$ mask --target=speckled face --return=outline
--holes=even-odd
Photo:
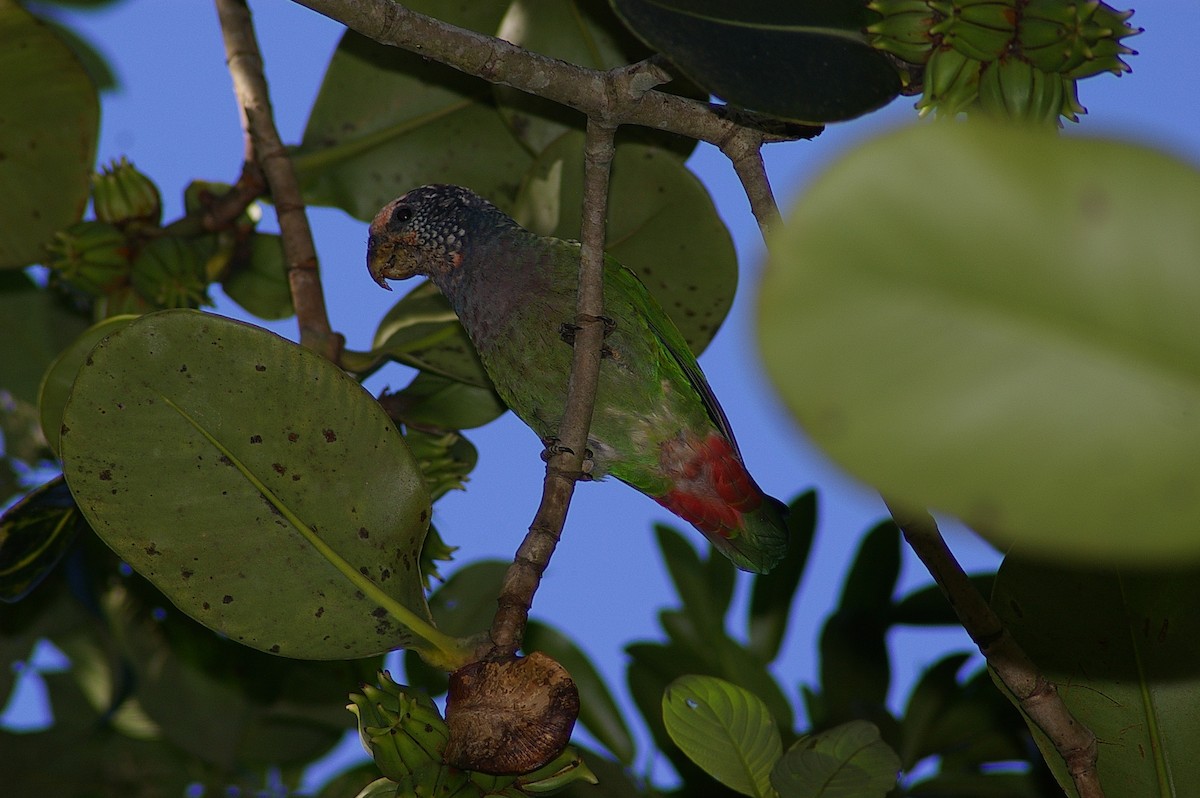
[[[382,287],[390,289],[386,279],[404,279],[416,275],[435,276],[448,273],[461,264],[463,245],[471,219],[482,211],[496,211],[493,205],[467,189],[452,185],[428,185],[413,190],[392,201],[381,210],[370,225],[367,262],[371,275]]]

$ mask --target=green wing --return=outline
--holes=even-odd
[[[675,324],[636,274],[610,256],[606,255],[607,281],[629,298],[631,307],[645,319],[648,326],[677,364],[688,381],[698,394],[709,416],[740,457],[737,443],[728,420],[689,346]]]

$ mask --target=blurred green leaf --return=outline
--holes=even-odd
[[[737,261],[730,236],[706,189],[677,158],[658,148],[628,142],[618,148],[612,166],[606,246],[607,253],[637,274],[678,327],[694,354],[702,353],[726,317],[737,286]],[[567,239],[579,239],[583,189],[583,133],[567,132],[541,153],[525,178],[513,215],[519,223],[536,233]]]
[[[617,705],[602,678],[588,657],[571,639],[547,624],[531,621],[527,626],[522,647],[525,652],[541,651],[550,656],[566,669],[579,690],[580,700],[579,721],[585,726],[595,739],[626,765],[632,765],[636,752],[634,741]]]
[[[620,16],[648,45],[663,53],[693,81],[729,103],[785,119],[814,124],[850,119],[881,107],[895,97],[901,88],[899,74],[884,55],[868,45],[863,30],[871,20],[865,4],[852,0],[824,0],[816,3],[764,2],[735,4],[716,0],[610,0]]]
[[[190,616],[240,642],[272,653],[319,659],[358,657],[422,643],[398,618],[428,619],[416,563],[429,519],[429,501],[415,461],[376,402],[327,360],[258,328],[195,311],[168,311],[144,316],[99,343],[80,372],[63,418],[62,451],[67,482],[93,530]],[[278,404],[263,397],[287,397],[288,412],[280,414]]]
[[[907,792],[908,798],[1033,798],[1038,795],[1047,798],[1057,798],[1063,793],[1055,787],[1053,792],[1043,791],[1032,776],[1025,773],[989,772],[985,773],[942,773],[912,785]]]
[[[0,515],[0,601],[12,603],[25,598],[57,565],[68,549],[81,525],[86,528],[64,479],[60,476],[31,492]]]
[[[894,751],[882,740],[876,727],[864,721],[852,721],[827,731],[803,737],[789,748],[770,775],[770,784],[783,796],[804,796],[814,798],[882,798],[895,787],[900,761]]]
[[[948,625],[959,626],[960,622],[953,607],[936,584],[931,584],[913,591],[899,600],[893,607],[891,618],[892,624],[917,625]],[[987,598],[991,596],[995,577],[995,573],[971,574],[969,579],[981,596]]]
[[[119,89],[119,81],[106,56],[90,41],[68,26],[63,24],[52,18],[40,17],[41,21],[57,35],[76,57],[98,91],[103,92]],[[113,0],[101,0],[101,2],[87,2],[87,0],[76,0],[78,5],[99,5]],[[41,2],[53,2],[53,0],[41,0]]]
[[[98,133],[99,105],[96,88],[68,45],[51,29],[12,0],[0,0],[0,40],[9,43],[0,50],[0,119],[4,120],[0,133],[0,225],[0,268],[18,268],[43,261],[45,245],[56,231],[80,220],[88,199]]]
[[[406,295],[383,317],[375,334],[372,354],[378,357],[389,357],[405,364],[481,388],[491,390],[491,384],[466,333],[448,302],[432,282],[423,282]]]
[[[1152,795],[1160,792],[1165,779],[1177,785],[1200,783],[1200,765],[1192,742],[1200,738],[1200,716],[1192,710],[1200,703],[1200,600],[1195,589],[1200,573],[1196,569],[1155,572],[1070,570],[1009,555],[998,572],[991,605],[1015,639],[1049,680],[1057,684],[1062,698],[1075,717],[1105,742],[1097,767],[1101,783],[1116,795]],[[1044,735],[1031,728],[1038,744],[1064,791],[1071,782],[1061,759]]]
[[[714,590],[706,566],[688,540],[676,530],[664,524],[655,524],[654,529],[660,550],[672,580],[681,600],[684,613],[693,618],[698,628],[716,630],[723,634],[731,593],[729,589]],[[718,557],[726,565],[730,564],[722,557]],[[710,561],[715,558],[710,555]]]
[[[506,412],[507,408],[491,387],[481,387],[455,380],[430,372],[419,372],[410,384],[398,392],[384,394],[379,400],[392,418],[406,425],[445,430],[457,430],[474,428],[487,424]]]
[[[221,285],[228,296],[249,312],[260,318],[270,320],[283,319],[294,315],[294,311],[281,238],[275,234],[256,233],[250,238],[250,257],[222,279]]]
[[[761,574],[754,577],[748,617],[749,649],[767,663],[774,660],[778,654],[791,616],[791,605],[805,567],[816,527],[817,511],[817,499],[815,491],[811,490],[794,499],[789,506],[787,522],[788,538],[788,551],[784,559],[768,574]]]
[[[674,743],[698,765],[718,781],[744,795],[767,798],[773,795],[770,774],[783,752],[781,739],[775,722],[765,704],[753,694],[729,682],[711,677],[689,675],[678,678],[668,686],[662,697],[662,713],[667,732]]]
[[[25,274],[18,272],[0,272],[0,337],[5,343],[0,349],[0,390],[7,390],[19,399],[32,404],[37,403],[39,384],[46,369],[62,350],[87,328],[88,323],[84,315],[75,311],[59,295],[38,286]]]
[[[412,53],[379,44],[348,30],[331,61],[294,160],[307,202],[340,207],[359,220],[370,221],[384,204],[413,187],[429,183],[458,183],[469,187],[501,207],[509,209],[531,157],[512,135],[494,106],[490,84]],[[504,0],[447,3],[440,0],[414,0],[405,6],[457,25],[488,34],[494,33],[508,3]]]
[[[807,434],[854,475],[913,506],[934,507],[958,516],[993,542],[1019,544],[1042,556],[1122,565],[1175,562],[1200,555],[1200,483],[1193,477],[1200,440],[1200,385],[1200,225],[1200,175],[1192,165],[1156,151],[1127,144],[1055,135],[976,121],[904,128],[854,151],[814,184],[775,241],[760,295],[760,343],[768,372]]]

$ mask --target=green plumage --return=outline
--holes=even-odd
[[[761,492],[745,470],[726,419],[682,335],[636,276],[611,258],[605,258],[604,309],[615,324],[606,338],[589,440],[594,477],[612,475],[652,497],[693,524],[740,568],[766,572],[787,550],[782,505]],[[565,403],[573,350],[563,339],[562,326],[574,318],[580,251],[578,243],[534,235],[473,193],[455,186],[427,186],[402,196],[383,209],[372,224],[367,266],[379,283],[420,274],[432,278],[454,307],[497,391],[506,404],[544,440],[556,435]]]

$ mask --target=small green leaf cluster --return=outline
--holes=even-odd
[[[874,0],[867,6],[881,17],[866,28],[873,46],[907,62],[924,66],[923,96],[916,106],[922,115],[932,111],[949,116],[978,109],[989,114],[1038,123],[1055,123],[1060,116],[1075,122],[1086,110],[1078,101],[1076,82],[1107,71],[1119,76],[1131,70],[1121,56],[1136,54],[1121,41],[1142,31],[1127,24],[1133,11],[1118,12],[1099,0],[1068,2],[1055,0]]]

